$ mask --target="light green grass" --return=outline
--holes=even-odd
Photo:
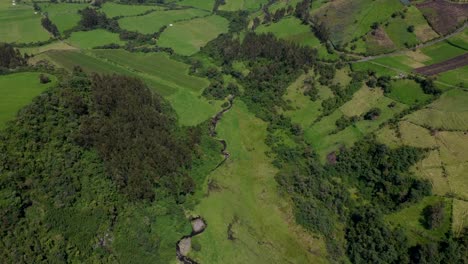
[[[418,243],[424,243],[434,241],[439,241],[443,239],[445,235],[445,233],[451,229],[451,218],[452,204],[451,199],[433,196],[424,198],[421,202],[418,203],[386,217],[387,221],[388,221],[395,226],[399,226],[403,227],[407,234],[411,245],[415,245]],[[441,226],[433,230],[426,229],[420,222],[422,212],[425,207],[434,203],[441,201],[445,203],[444,214],[444,219]]]
[[[214,0],[183,0],[178,3],[179,5],[195,7],[196,8],[203,9],[211,12],[214,6]]]
[[[18,3],[16,6],[12,6],[11,1],[3,0],[0,6],[0,42],[6,42],[27,43],[39,41],[47,41],[51,36],[41,25],[41,14],[34,14],[34,11],[32,7],[27,5]]]
[[[20,48],[21,53],[24,54],[26,53],[30,55],[33,54],[38,54],[46,51],[53,50],[72,50],[76,49],[75,47],[71,46],[66,43],[62,41],[57,41],[42,46],[32,47]]]
[[[119,25],[124,29],[131,31],[135,31],[146,34],[149,34],[157,32],[164,26],[169,26],[169,24],[174,23],[181,20],[188,20],[192,18],[205,16],[209,15],[209,12],[203,10],[188,8],[188,9],[160,11],[153,12],[144,16],[128,17],[119,20]]]
[[[463,229],[468,227],[468,202],[462,200],[454,199],[453,202],[453,215],[452,213],[453,222],[452,226],[454,234],[457,237],[462,235],[463,231]]]
[[[445,72],[438,74],[438,80],[448,84],[460,86],[464,88],[468,88],[468,66],[465,66],[460,68]]]
[[[423,126],[427,126],[438,129],[453,129],[468,130],[468,92],[459,89],[455,89],[445,93],[437,100],[425,108],[413,113],[406,118],[412,122]]]
[[[219,34],[227,32],[228,28],[228,21],[223,17],[212,15],[212,16],[201,18],[197,18],[192,20],[175,23],[173,27],[169,27],[162,33],[158,42],[158,45],[162,47],[169,47],[179,54],[188,56],[197,52],[210,41],[218,36]]]
[[[375,64],[371,61],[367,61],[365,62],[361,62],[353,63],[351,68],[355,71],[372,71],[376,72],[377,76],[394,76],[398,74],[398,72],[394,70],[384,67],[385,66]]]
[[[387,95],[391,98],[402,103],[409,105],[413,105],[425,102],[431,98],[431,96],[424,93],[420,85],[413,80],[405,79],[400,80],[392,81],[391,86],[392,84],[391,92]]]
[[[53,4],[47,3],[49,4],[40,4],[42,12],[47,12],[50,19],[57,27],[60,32],[62,33],[67,30],[71,29],[76,26],[77,26],[79,21],[80,21],[81,17],[78,13],[79,10],[86,8],[89,4],[69,3],[61,3]]]
[[[112,17],[125,16],[134,16],[145,13],[146,12],[152,10],[162,10],[162,7],[157,6],[145,5],[130,5],[120,4],[109,2],[105,2],[102,6],[100,10],[101,11],[105,13],[107,17],[112,18]]]
[[[268,0],[225,0],[225,5],[220,5],[219,10],[231,11],[246,10],[255,10],[260,8],[262,4],[264,4],[268,2]]]
[[[26,72],[22,73],[19,73],[0,76],[0,92],[3,96],[0,96],[0,129],[4,127],[6,122],[13,119],[18,111],[25,106],[30,103],[32,99],[40,94],[47,89],[55,85],[57,81],[55,77],[56,76],[48,75],[51,80],[51,82],[47,84],[40,84],[39,77],[40,73],[34,72]]]
[[[283,19],[278,22],[267,25],[261,24],[256,30],[257,33],[266,33],[270,32],[279,38],[285,39],[296,43],[301,45],[313,47],[319,46],[320,42],[315,36],[312,32],[310,27],[306,25],[302,24],[300,20],[294,17],[288,17]]]
[[[455,57],[461,55],[465,54],[467,51],[458,47],[452,45],[447,41],[443,41],[428,47],[422,48],[421,51],[432,59],[424,62],[427,65],[429,65],[441,62]]]
[[[407,7],[407,11],[406,13],[405,20],[407,25],[412,25],[416,28],[415,29],[414,33],[420,42],[425,42],[438,37],[438,34],[432,29],[423,15],[417,7],[413,5]]]
[[[324,258],[325,250],[323,240],[314,238],[304,230],[295,224],[291,216],[291,206],[289,202],[278,194],[277,184],[274,177],[276,170],[271,163],[271,159],[264,154],[268,149],[264,142],[266,137],[266,124],[247,111],[247,107],[240,101],[236,100],[232,109],[224,115],[218,126],[218,136],[226,140],[231,155],[227,162],[211,174],[207,180],[213,180],[220,186],[219,190],[209,192],[195,208],[193,214],[202,215],[208,224],[207,230],[192,239],[202,246],[199,252],[191,251],[190,256],[201,263],[322,263],[327,262]],[[228,226],[231,222],[234,240],[227,239]],[[316,254],[310,254],[311,250]]]
[[[412,46],[418,44],[419,42],[414,32],[412,33],[407,30],[410,25],[406,20],[399,17],[396,17],[390,21],[389,25],[384,28],[386,32],[395,45],[396,44],[398,48],[405,48],[407,44]]]
[[[73,46],[83,49],[90,49],[96,47],[114,43],[122,45],[126,42],[120,40],[119,34],[110,32],[102,29],[97,29],[95,30],[87,31],[73,32],[70,37],[70,38],[65,41],[69,42]]]

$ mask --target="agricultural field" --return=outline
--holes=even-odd
[[[136,16],[154,10],[161,10],[164,8],[157,6],[151,5],[145,6],[147,5],[133,5],[119,4],[111,2],[107,2],[103,4],[99,10],[105,13],[107,17],[111,18],[125,16],[123,17]]]
[[[410,106],[424,103],[425,102],[432,98],[432,96],[425,94],[419,84],[412,80],[406,79],[401,80],[396,80],[392,81],[391,86],[392,86],[391,91],[387,96],[397,101]]]
[[[7,121],[13,120],[19,110],[30,103],[32,99],[51,87],[56,86],[56,80],[55,76],[46,74],[51,80],[51,82],[46,84],[40,84],[39,77],[40,73],[34,72],[26,72],[22,73],[18,73],[5,75],[0,75],[0,92],[2,95],[0,98],[0,129],[4,128]]]
[[[36,14],[32,6],[20,3],[13,6],[11,1],[3,0],[0,3],[0,41],[5,42],[28,43],[48,40],[51,36],[41,25],[41,20],[42,16],[38,13]]]
[[[180,0],[182,1],[178,2],[178,5],[185,6],[190,6],[196,8],[203,9],[208,11],[212,11],[213,9],[215,0]]]
[[[193,19],[192,20],[177,22],[173,26],[166,29],[161,35],[158,42],[158,45],[164,47],[171,47],[176,53],[187,56],[192,55],[198,51],[211,40],[216,38],[219,34],[227,32],[228,28],[228,22],[225,18],[215,15],[206,17]]]
[[[69,30],[77,26],[81,18],[77,11],[85,8],[90,5],[86,4],[76,3],[56,3],[54,4],[50,3],[45,4],[40,4],[41,12],[47,13],[49,18],[57,27],[61,34],[63,34],[65,30]]]
[[[101,46],[109,44],[117,44],[122,45],[126,43],[120,40],[119,34],[110,32],[102,29],[97,29],[95,30],[87,31],[73,32],[70,37],[66,40],[69,44],[78,48],[85,49],[90,49]]]
[[[169,26],[169,24],[174,23],[178,21],[184,21],[189,20],[196,17],[201,17],[208,16],[210,13],[206,11],[198,9],[189,8],[185,9],[163,11],[159,11],[153,12],[143,16],[125,17],[119,20],[118,21],[121,28],[131,31],[136,31],[145,34],[149,34],[157,32],[164,26]]]
[[[220,6],[219,10],[229,11],[246,10],[255,10],[260,9],[261,5],[266,3],[269,1],[265,0],[225,0],[225,4]]]
[[[439,34],[444,35],[448,34],[453,31],[464,22],[465,22],[468,17],[468,4],[464,3],[454,3],[449,1],[439,0],[433,1],[425,1],[425,2],[416,4],[417,8],[426,16],[429,22],[432,26]]]
[[[32,47],[20,48],[20,51],[24,54],[35,55],[51,50],[74,50],[78,48],[72,46],[68,44],[63,41],[57,41],[49,44],[43,45],[44,46]]]
[[[195,208],[195,212],[203,216],[209,226],[204,233],[193,238],[192,244],[199,244],[201,249],[197,251],[192,250],[189,256],[202,263],[275,263],[289,261],[296,263],[326,263],[323,240],[313,237],[292,222],[290,204],[277,191],[277,184],[272,176],[276,173],[276,168],[272,166],[271,159],[264,154],[268,149],[264,142],[266,137],[266,124],[250,113],[242,101],[236,100],[232,109],[226,113],[218,127],[218,136],[228,141],[228,149],[231,156],[224,166],[219,168],[209,175],[207,181],[218,187],[204,190],[207,194]],[[232,231],[233,240],[226,238],[228,230]]]

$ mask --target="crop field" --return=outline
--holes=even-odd
[[[51,50],[74,50],[78,48],[71,46],[68,44],[62,41],[57,41],[49,44],[43,45],[44,46],[32,47],[20,48],[20,51],[24,54],[26,53],[30,55],[34,54],[34,55],[42,53]]]
[[[419,84],[412,80],[406,79],[400,80],[392,81],[391,86],[392,84],[391,92],[387,96],[395,100],[410,106],[422,103],[430,99],[432,96],[425,94]]]
[[[204,233],[193,238],[192,243],[200,244],[201,251],[191,251],[190,256],[201,263],[283,263],[289,261],[295,263],[325,263],[324,245],[323,240],[313,237],[294,223],[289,202],[278,194],[277,184],[273,176],[276,172],[276,168],[271,164],[271,159],[264,154],[269,148],[264,144],[267,124],[248,112],[247,107],[240,101],[235,101],[232,109],[227,112],[219,124],[217,129],[219,137],[226,139],[231,156],[225,164],[210,174],[207,181],[216,182],[218,188],[206,190],[207,194],[195,208],[195,212],[203,216],[209,226]],[[232,233],[233,240],[226,238],[229,229]]]
[[[453,231],[455,235],[457,237],[462,235],[463,228],[464,228],[468,227],[468,202],[462,200],[454,199],[453,202],[453,212],[452,216],[453,222]]]
[[[124,29],[131,31],[135,31],[146,34],[149,34],[157,32],[164,26],[168,26],[172,23],[183,20],[188,20],[197,17],[203,17],[209,15],[210,13],[206,11],[198,9],[188,8],[186,9],[177,10],[157,11],[143,16],[127,17],[123,18],[119,20],[119,25]]]
[[[0,96],[0,129],[4,127],[6,122],[13,119],[19,110],[30,103],[32,99],[56,84],[56,80],[55,76],[46,74],[51,80],[51,82],[47,84],[40,84],[39,77],[40,73],[34,72],[25,72],[21,73],[18,73],[0,76],[0,92],[3,96]]]
[[[209,84],[206,80],[196,77],[188,75],[188,65],[168,59],[167,55],[159,54],[153,54],[149,55],[145,54],[131,53],[121,50],[94,50],[92,54],[87,55],[79,52],[61,51],[46,52],[45,55],[57,65],[71,71],[75,65],[80,65],[86,72],[94,72],[110,74],[115,73],[135,77],[142,78],[148,86],[164,96],[169,101],[179,117],[179,123],[183,125],[196,125],[206,120],[215,114],[222,102],[211,102],[200,96],[202,91]]]
[[[436,129],[449,130],[468,130],[468,106],[466,102],[468,99],[468,92],[458,89],[454,89],[445,93],[436,101],[422,109],[407,116],[407,119],[412,122],[419,125],[431,127]]]
[[[423,67],[415,69],[415,72],[421,74],[430,76],[462,67],[467,66],[468,66],[468,53],[464,54],[456,57],[445,61],[433,64]]]
[[[381,0],[372,1],[372,0],[347,1],[343,0],[338,1],[332,1],[313,11],[313,15],[317,17],[319,21],[323,21],[330,29],[332,40],[337,43],[346,43],[350,41],[354,38],[358,38],[364,35],[371,30],[370,26],[375,22],[381,22],[389,18],[391,14],[404,8],[400,1],[396,0],[385,1]]]
[[[164,47],[171,47],[176,53],[187,56],[192,55],[200,50],[200,48],[210,41],[216,38],[220,34],[228,31],[228,22],[225,18],[215,15],[205,17],[203,18],[197,18],[192,20],[179,22],[168,28],[162,33],[158,42],[158,45]]]
[[[203,9],[211,12],[214,6],[214,0],[183,0],[179,2],[178,5],[195,7],[196,8]]]
[[[463,67],[445,72],[438,75],[438,80],[442,81],[442,82],[454,85],[459,85],[459,86],[464,88],[468,88],[468,66],[464,66],[466,67]]]
[[[106,16],[110,18],[123,16],[125,17],[130,16],[134,16],[139,15],[152,10],[162,10],[162,7],[157,6],[153,5],[149,6],[143,5],[131,5],[119,4],[111,2],[105,2],[99,10],[103,12],[107,15]]]
[[[73,32],[70,37],[66,41],[70,43],[73,46],[83,49],[91,49],[95,47],[101,46],[114,43],[122,45],[126,42],[120,40],[119,34],[110,32],[103,29],[97,29],[95,30],[87,31]]]
[[[445,61],[452,58],[465,54],[468,51],[466,50],[453,45],[448,41],[443,41],[431,46],[420,49],[422,50],[420,51],[432,59],[423,62],[427,65],[429,65]]]
[[[41,26],[41,15],[35,13],[32,7],[24,4],[17,4],[16,6],[12,6],[10,1],[2,0],[0,7],[0,41],[3,42],[30,43],[30,42],[45,41],[49,39],[51,35]]]
[[[391,20],[387,27],[385,25],[385,30],[388,35],[392,41],[399,48],[403,48],[407,45],[415,45],[419,43],[417,37],[414,32],[409,32],[407,29],[410,25],[406,20],[399,17]]]
[[[50,3],[45,4],[40,4],[41,10],[43,12],[47,12],[48,15],[51,21],[57,26],[58,30],[62,33],[67,30],[71,29],[77,25],[81,18],[77,11],[85,8],[90,5],[86,4],[74,3],[56,3],[54,4]]]
[[[441,35],[445,35],[455,30],[463,21],[467,19],[468,4],[454,3],[449,1],[439,0],[434,1],[425,1],[424,3],[420,3],[416,5],[427,18],[429,22],[436,31]]]
[[[421,42],[425,42],[438,37],[439,36],[431,27],[428,23],[419,9],[417,9],[414,5],[410,5],[412,6],[407,7],[407,11],[405,17],[405,21],[406,21],[408,25],[412,25],[415,27],[414,32],[414,33],[419,40]]]
[[[424,198],[421,202],[390,215],[385,219],[395,226],[402,226],[407,234],[409,239],[410,244],[414,245],[419,242],[424,242],[437,241],[442,239],[447,231],[451,230],[451,223],[452,201],[451,199],[434,196]],[[425,207],[441,201],[445,203],[444,212],[444,217],[441,226],[435,229],[431,230],[426,229],[420,222],[422,212]]]
[[[220,6],[219,10],[231,11],[244,10],[253,10],[260,9],[261,5],[266,3],[269,1],[267,0],[225,0],[225,4]]]

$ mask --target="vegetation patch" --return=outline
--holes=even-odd
[[[153,12],[142,16],[127,17],[123,18],[118,21],[121,28],[126,30],[139,32],[145,34],[149,34],[157,32],[164,26],[170,27],[170,25],[178,21],[185,20],[190,20],[191,18],[207,16],[211,13],[200,9],[186,8],[188,9],[183,9],[160,11]],[[202,29],[198,29],[199,31],[204,30]]]
[[[218,10],[230,11],[247,10],[251,10],[260,9],[262,4],[268,3],[267,2],[267,0],[225,0],[225,4],[220,6]]]
[[[468,4],[458,3],[454,3],[449,1],[439,0],[433,1],[427,1],[420,3],[416,5],[421,11],[428,20],[432,27],[441,35],[445,35],[453,31],[462,23],[467,19],[466,15],[468,11]]]
[[[119,34],[110,32],[103,29],[94,29],[96,30],[87,31],[73,32],[70,37],[67,41],[72,45],[82,49],[91,49],[96,47],[103,46],[109,44],[115,44],[122,45],[126,42],[120,40]]]
[[[178,3],[179,5],[195,7],[196,8],[203,9],[208,11],[212,11],[214,6],[215,0],[183,0]]]
[[[78,13],[78,11],[87,7],[87,4],[73,3],[48,3],[46,4],[40,4],[41,12],[45,12],[49,18],[57,27],[59,31],[63,34],[65,30],[69,30],[77,26],[79,21],[80,21],[81,17]]]
[[[32,100],[34,98],[49,88],[56,85],[56,79],[54,76],[46,74],[46,75],[50,80],[50,82],[44,84],[40,82],[40,78],[41,73],[31,72],[27,72],[23,73],[19,73],[4,75],[0,75],[0,91],[2,95],[0,98],[0,128],[4,128],[7,121],[13,120],[20,109],[29,104]]]
[[[139,15],[144,14],[153,10],[162,10],[162,7],[151,5],[145,6],[147,5],[138,5],[120,4],[111,2],[107,2],[103,4],[99,10],[105,13],[107,17],[111,18],[116,17],[120,17],[135,16]]]
[[[391,82],[391,92],[387,96],[395,100],[410,106],[420,104],[422,104],[433,97],[432,96],[424,93],[419,83],[415,82],[414,80],[406,79],[402,79],[400,80],[396,80]]]
[[[220,34],[228,31],[228,22],[225,18],[215,15],[206,17],[193,19],[192,20],[179,22],[168,28],[162,33],[158,42],[158,45],[162,47],[169,47],[179,54],[188,56],[197,52],[210,41],[216,38]]]

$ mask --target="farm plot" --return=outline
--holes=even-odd
[[[153,12],[144,16],[126,17],[119,20],[119,25],[124,29],[131,31],[136,31],[145,34],[149,34],[157,32],[164,26],[168,26],[172,23],[183,20],[188,20],[197,17],[201,17],[209,15],[210,13],[206,11],[198,9],[189,8],[185,9],[160,11]]]
[[[451,59],[438,63],[423,67],[418,68],[414,70],[417,73],[430,76],[458,68],[463,67],[468,65],[468,53],[463,54],[465,55],[461,55]]]
[[[416,5],[421,11],[428,20],[432,27],[441,35],[445,35],[453,31],[463,22],[468,18],[468,4],[457,3],[453,3],[449,1],[439,0],[433,1],[426,1],[422,3],[416,4]]]
[[[108,18],[117,17],[125,16],[123,17],[125,17],[138,15],[143,14],[152,10],[162,10],[163,8],[159,6],[151,5],[152,6],[140,5],[133,5],[119,4],[111,2],[105,2],[100,9],[100,11],[104,12]]]
[[[178,4],[184,6],[189,6],[197,8],[202,9],[209,11],[212,11],[213,9],[215,0],[183,0],[178,3]]]
[[[410,106],[419,104],[423,103],[432,98],[432,96],[424,93],[420,85],[413,80],[405,79],[397,80],[392,81],[391,86],[392,84],[391,92],[387,96],[395,100]]]
[[[18,3],[16,6],[12,6],[11,1],[5,1],[0,6],[0,41],[9,43],[13,42],[20,43],[27,43],[47,40],[52,36],[41,26],[41,14],[36,14],[32,7],[27,5]]]
[[[468,130],[468,103],[468,92],[463,90],[454,89],[445,93],[436,101],[422,109],[409,115],[405,119],[419,125],[436,129],[445,130]]]
[[[192,55],[197,52],[210,41],[216,38],[220,34],[228,31],[228,22],[225,18],[215,15],[214,15],[203,18],[197,18],[192,20],[179,22],[168,28],[162,33],[158,42],[158,45],[162,47],[171,47],[176,53],[187,56]]]
[[[51,50],[75,50],[76,48],[62,41],[57,41],[42,46],[21,48],[19,49],[22,54],[26,53],[30,55],[34,54],[35,55]]]
[[[47,13],[50,19],[57,27],[62,35],[64,31],[69,30],[78,25],[81,18],[77,11],[86,8],[89,4],[71,3],[56,3],[54,4],[50,3],[45,4],[40,4],[41,11]]]
[[[219,10],[231,11],[244,10],[251,10],[260,9],[261,5],[266,3],[269,1],[267,0],[225,0],[225,4],[220,6]]]
[[[356,38],[358,38],[364,35],[371,30],[371,25],[375,22],[382,22],[391,17],[391,14],[404,8],[400,1],[396,0],[374,0],[376,1],[368,0],[349,1],[343,0],[339,0],[337,1],[332,1],[313,11],[313,15],[320,21],[324,22],[330,30],[332,41],[336,43],[347,43]]]
[[[466,66],[460,68],[442,73],[438,75],[438,80],[448,84],[455,85],[459,86],[463,88],[468,88],[468,66]]]
[[[56,84],[56,80],[55,76],[45,74],[50,78],[51,82],[46,84],[40,84],[39,77],[40,73],[34,72],[26,72],[22,73],[18,73],[0,76],[0,92],[3,96],[0,96],[0,129],[4,127],[6,122],[13,119],[19,110],[30,103],[32,99]]]
[[[122,45],[126,42],[120,40],[119,34],[110,32],[102,29],[97,29],[95,30],[87,31],[73,32],[70,37],[67,41],[73,46],[83,49],[90,49],[101,46],[109,44],[117,44]]]

